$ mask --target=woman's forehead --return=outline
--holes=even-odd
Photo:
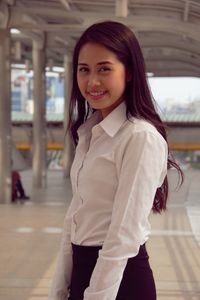
[[[78,59],[78,63],[96,62],[105,61],[118,61],[116,54],[109,49],[100,44],[94,43],[88,43],[84,45],[80,48]]]

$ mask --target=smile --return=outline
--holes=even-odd
[[[88,91],[89,95],[96,97],[97,96],[101,96],[105,94],[107,92],[100,91],[98,92],[89,92]]]

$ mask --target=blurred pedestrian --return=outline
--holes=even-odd
[[[21,176],[20,175],[18,171],[14,170],[12,172],[12,202],[16,202],[17,200],[22,201],[24,201],[30,199],[30,197],[26,195],[24,188],[22,184]]]

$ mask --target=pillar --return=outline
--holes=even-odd
[[[45,115],[46,105],[45,100],[46,102],[45,71],[45,52],[43,48],[35,41],[33,41],[33,62],[34,84],[34,106],[33,129],[33,187],[38,188],[42,188],[46,187],[46,119]]]
[[[9,30],[5,29],[0,29],[0,203],[9,203],[11,199],[11,95],[10,91],[11,87],[10,82],[11,78],[10,71],[10,35]]]
[[[69,132],[67,131],[67,127],[69,119],[69,105],[71,92],[72,84],[72,59],[71,55],[65,55],[64,58],[64,132],[65,136],[64,149],[63,159],[64,169],[64,176],[67,177],[69,176],[74,154],[74,147]]]

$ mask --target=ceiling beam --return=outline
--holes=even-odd
[[[139,41],[142,48],[148,47],[155,48],[155,47],[164,48],[168,47],[172,49],[183,50],[189,52],[193,55],[199,55],[200,43],[189,40],[191,39],[185,40],[184,40],[180,37],[175,36],[177,35],[168,35],[166,36],[161,33],[157,34],[151,34],[148,36],[139,36]]]
[[[194,66],[189,63],[188,63],[184,61],[179,61],[171,59],[172,60],[165,60],[165,62],[162,58],[161,60],[155,59],[147,59],[145,64],[152,68],[154,67],[159,68],[163,68],[167,70],[170,69],[185,69],[192,70],[196,71],[199,75],[200,77],[200,70],[198,66]]]
[[[115,3],[115,16],[118,17],[126,18],[128,15],[128,0],[116,0]]]
[[[177,68],[177,69],[166,70],[162,69],[164,68],[160,69],[155,68],[148,71],[154,74],[154,77],[199,77],[199,73],[194,70],[182,69],[181,70]]]
[[[200,73],[198,68],[195,68],[191,66],[186,63],[173,61],[173,59],[171,62],[167,61],[166,62],[160,61],[154,61],[150,60],[149,62],[147,59],[146,64],[147,72],[151,72],[155,75],[153,76],[163,76],[167,77],[176,76],[189,76],[200,77]]]
[[[185,0],[184,14],[183,19],[186,23],[188,21],[189,13],[190,4],[190,0]]]
[[[200,37],[199,24],[190,23],[186,23],[180,20],[176,19],[170,19],[166,17],[152,16],[139,16],[135,15],[137,16],[132,16],[127,18],[126,24],[130,26],[133,30],[134,31],[144,31],[148,32],[159,31],[164,33],[168,33],[175,34],[182,37],[188,37],[197,41],[200,42]]]
[[[184,65],[186,64],[192,68],[194,68],[196,71],[197,69],[200,75],[200,63],[198,59],[193,59],[189,57],[185,56],[180,53],[180,55],[176,54],[177,55],[173,54],[172,55],[168,57],[160,54],[156,56],[149,55],[145,55],[145,61],[151,61],[156,63],[159,62],[159,61],[164,63],[165,62],[171,64],[171,67],[173,67],[172,61],[174,63],[179,63]]]
[[[24,14],[35,15],[43,17],[47,17],[62,18],[66,18],[66,20],[69,18],[74,18],[81,17],[82,13],[83,12],[75,11],[69,11],[58,8],[47,6],[38,7],[36,6],[31,6],[31,2],[29,6],[18,7],[20,6],[11,7],[11,12],[13,13]],[[92,13],[93,16],[96,13]]]
[[[0,5],[0,29],[7,29],[9,25],[7,24],[9,24],[10,12],[8,6],[5,2],[1,2]]]
[[[176,19],[170,19],[166,17],[154,16],[150,16],[140,15],[142,16],[134,15],[129,16],[123,19],[123,23],[131,27],[135,32],[142,31],[158,31],[158,29],[164,33],[169,33],[176,34],[182,36],[189,37],[200,42],[200,37],[199,24],[190,23],[186,22]],[[99,21],[110,19],[118,21],[122,21],[121,18],[114,17],[112,14],[108,14],[94,13],[94,15],[82,12],[66,12],[66,17],[68,14],[70,18],[74,17],[76,20],[78,15],[80,17],[79,21],[82,20],[82,24],[77,24],[77,22],[72,23],[54,24],[30,24],[27,22],[23,22],[23,13],[14,9],[11,9],[11,17],[9,25],[10,27],[14,27],[19,29],[24,28],[29,29],[29,30],[33,29],[56,32],[57,31],[66,31],[66,30],[70,33],[71,30],[74,31],[76,30],[81,32],[87,27],[93,23]],[[21,14],[20,20],[15,16]]]
[[[9,5],[15,5],[16,4],[16,0],[4,0],[5,3]],[[3,2],[3,1],[2,0],[2,2]]]
[[[67,11],[71,11],[71,8],[67,0],[59,0],[64,7]]]

